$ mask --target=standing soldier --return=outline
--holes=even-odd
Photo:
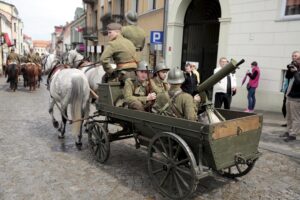
[[[143,50],[145,44],[145,40],[146,34],[144,30],[136,25],[138,20],[137,13],[132,11],[130,11],[126,14],[125,18],[128,24],[128,25],[123,27],[122,30],[122,35],[129,40],[135,45],[137,53]]]
[[[147,105],[151,105],[148,103],[156,99],[156,95],[154,92],[150,93],[149,90],[149,82],[147,81],[148,77],[148,65],[145,61],[141,61],[138,66],[136,70],[136,76],[135,80],[130,78],[126,79],[124,89],[124,95],[125,101],[128,105],[128,108],[136,110],[144,111],[147,109]]]
[[[150,81],[151,81],[151,85],[153,89],[154,92],[158,94],[158,93],[163,92],[164,92],[168,91],[170,86],[169,85],[166,81],[166,77],[169,70],[169,69],[164,63],[160,63],[155,67],[154,76]]]
[[[40,57],[38,52],[36,52],[35,55],[33,62],[36,64],[41,65],[41,61],[42,61],[41,57]]]
[[[106,73],[104,82],[108,82],[109,80],[113,80],[116,78],[124,82],[126,78],[134,78],[135,74],[134,72],[137,67],[138,58],[137,60],[136,55],[135,47],[131,41],[125,38],[121,34],[121,30],[122,26],[117,23],[111,23],[107,25],[109,41],[102,54],[100,58],[100,61],[103,66],[104,70]],[[111,58],[116,64],[117,66],[115,74],[114,70],[110,64]]]

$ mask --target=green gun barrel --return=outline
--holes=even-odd
[[[197,92],[200,92],[198,93],[205,91],[210,88],[229,74],[236,70],[238,67],[240,65],[246,61],[243,59],[239,62],[238,63],[233,59],[231,59],[230,63],[229,63],[216,73],[211,76],[197,87]]]

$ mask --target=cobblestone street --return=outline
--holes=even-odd
[[[10,91],[4,77],[0,77],[0,200],[34,199],[38,200],[55,199],[80,199],[84,200],[101,199],[138,199],[151,199],[161,200],[165,199],[155,190],[150,181],[147,170],[147,152],[143,149],[136,150],[133,139],[118,141],[111,144],[111,154],[109,160],[104,164],[97,163],[90,154],[87,145],[87,134],[83,135],[83,150],[76,150],[75,140],[71,134],[69,125],[67,125],[66,138],[62,140],[58,139],[58,132],[52,125],[48,111],[49,94],[44,84],[34,92],[30,92],[22,86],[23,82],[19,82],[19,89],[15,92]],[[300,142],[296,141],[291,145],[284,144],[278,136],[285,129],[279,126],[284,121],[278,117],[274,119],[264,118],[264,125],[260,151],[263,153],[252,171],[247,175],[236,180],[232,180],[219,177],[211,177],[201,180],[196,191],[191,198],[196,200],[213,199],[289,199],[293,200],[300,199],[300,162],[299,155]]]

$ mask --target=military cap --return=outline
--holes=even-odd
[[[136,24],[138,19],[137,14],[137,13],[133,11],[129,11],[125,16],[126,21],[130,24],[135,25]]]
[[[107,25],[107,28],[108,32],[110,30],[121,30],[122,26],[121,24],[117,23],[111,23]]]

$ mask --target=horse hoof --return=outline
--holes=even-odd
[[[53,124],[54,128],[58,128],[59,127],[59,123],[56,121],[54,121]]]
[[[64,139],[64,136],[58,135],[58,139]]]

